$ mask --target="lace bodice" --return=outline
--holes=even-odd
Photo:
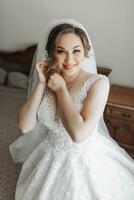
[[[38,120],[43,124],[50,130],[53,132],[57,132],[62,126],[63,129],[63,124],[60,118],[57,107],[56,97],[54,93],[48,88],[46,90],[38,111]],[[72,96],[73,101],[78,111],[80,111],[83,105],[83,100],[86,98],[87,94],[88,91],[93,84],[94,82],[103,77],[104,77],[104,75],[98,74],[93,74],[80,85]]]

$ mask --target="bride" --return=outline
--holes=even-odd
[[[107,101],[109,90],[109,82],[107,77],[96,73],[96,67],[93,49],[89,36],[85,28],[79,23],[74,20],[69,19],[55,20],[46,30],[44,39],[39,44],[33,63],[30,76],[28,97],[26,101],[19,110],[18,119],[18,128],[25,134],[10,145],[10,151],[15,162],[23,162],[22,169],[17,184],[16,189],[15,200],[133,200],[134,196],[134,162],[129,156],[110,136],[103,120],[103,112]]]

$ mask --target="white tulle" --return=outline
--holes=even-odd
[[[89,138],[80,143],[74,143],[67,131],[66,131],[60,118],[56,111],[56,106],[53,94],[48,90],[45,94],[38,112],[38,119],[42,126],[47,127],[47,135],[43,138],[39,142],[31,153],[27,158],[24,163],[17,183],[15,200],[133,200],[134,196],[134,162],[124,150],[107,134],[102,133],[97,126],[92,134],[89,133]],[[74,104],[79,111],[82,107],[83,101],[87,95],[87,92],[93,83],[103,76],[101,75],[93,75],[90,79],[86,80],[73,97]]]

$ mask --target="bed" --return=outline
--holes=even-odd
[[[34,53],[36,49],[37,45],[33,45],[23,50],[12,52],[0,51],[0,200],[14,200],[14,194],[17,181],[21,168],[21,164],[15,164],[12,159],[9,153],[9,145],[17,138],[21,135],[20,131],[17,128],[16,123],[16,119],[18,110],[21,105],[25,100],[27,95],[27,88],[30,69]],[[105,67],[98,67],[98,73],[108,75],[112,69]]]

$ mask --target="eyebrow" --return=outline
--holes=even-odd
[[[77,45],[72,48],[74,49],[82,46]],[[63,47],[59,46],[57,46],[57,48],[64,49]]]

